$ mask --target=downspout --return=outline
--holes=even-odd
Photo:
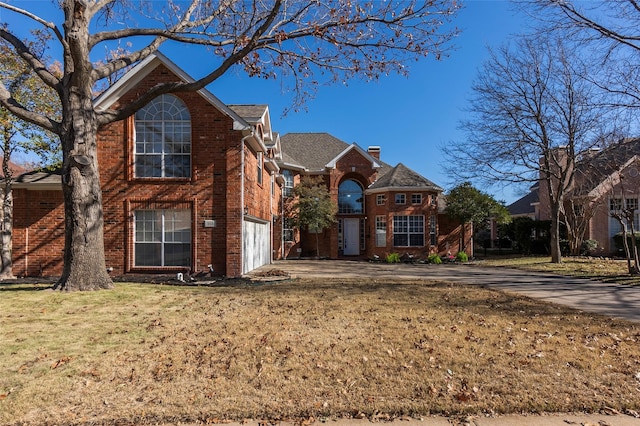
[[[285,219],[284,214],[285,213],[284,206],[284,183],[281,189],[281,201],[280,199],[281,206],[280,215],[281,219],[280,223],[281,227],[280,234],[281,232],[281,254],[280,258],[281,260],[285,260],[285,248],[284,227],[284,223]]]

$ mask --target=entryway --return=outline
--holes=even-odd
[[[356,256],[360,254],[360,219],[356,218],[344,218],[343,221],[343,254],[349,256]]]

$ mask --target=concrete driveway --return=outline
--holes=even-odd
[[[317,277],[321,278],[352,277],[369,277],[373,279],[420,279],[437,280],[483,286],[518,293],[537,299],[573,307],[583,311],[597,313],[616,318],[620,318],[640,322],[640,287],[626,286],[549,274],[537,273],[506,268],[491,268],[483,267],[479,264],[445,264],[441,265],[419,264],[398,264],[372,263],[361,261],[329,260],[285,260],[261,267],[252,273],[257,274],[274,269],[282,270],[294,277]]]

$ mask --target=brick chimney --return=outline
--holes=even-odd
[[[375,158],[375,159],[380,160],[380,146],[369,146],[367,151],[369,155],[370,155]]]

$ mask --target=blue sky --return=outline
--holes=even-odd
[[[441,166],[444,160],[441,147],[465,136],[457,129],[470,95],[470,87],[479,67],[487,57],[487,46],[497,46],[507,40],[510,35],[525,32],[525,18],[513,11],[513,4],[505,0],[469,0],[454,22],[462,31],[454,43],[456,48],[448,58],[438,61],[431,57],[409,65],[412,71],[408,78],[392,75],[371,83],[352,81],[346,86],[321,86],[315,98],[306,103],[307,111],[293,112],[282,118],[282,114],[292,99],[282,92],[280,82],[248,78],[236,73],[229,74],[209,86],[211,92],[227,104],[269,104],[274,129],[282,134],[290,132],[327,132],[348,143],[356,143],[364,148],[373,145],[381,146],[382,160],[392,165],[402,163],[448,190],[452,179],[445,174]],[[167,51],[172,60],[196,77],[204,73],[193,62]],[[522,195],[522,191],[487,190],[498,199],[511,203]]]
[[[352,81],[347,85],[320,87],[315,98],[307,102],[305,112],[291,112],[283,118],[282,113],[290,105],[292,98],[281,90],[281,83],[276,80],[251,79],[238,72],[231,72],[209,86],[209,90],[226,104],[266,104],[270,107],[273,129],[283,134],[291,132],[327,132],[348,143],[356,143],[365,149],[373,145],[381,147],[382,160],[393,165],[401,162],[447,190],[451,187],[451,177],[444,174],[442,147],[451,141],[465,138],[457,128],[471,93],[470,88],[479,67],[488,55],[486,46],[498,46],[512,35],[524,32],[527,18],[513,11],[513,4],[506,0],[467,0],[453,23],[463,32],[454,41],[455,48],[448,57],[440,61],[430,57],[409,64],[410,77],[391,75],[371,83]],[[204,63],[183,47],[176,49],[163,46],[162,51],[187,72],[196,78],[205,74]],[[32,11],[43,13],[60,24],[60,11],[51,8],[52,2],[45,0],[14,2]],[[522,188],[517,191],[484,189],[509,204],[522,195]],[[10,17],[2,12],[0,21],[16,19],[15,14]]]

